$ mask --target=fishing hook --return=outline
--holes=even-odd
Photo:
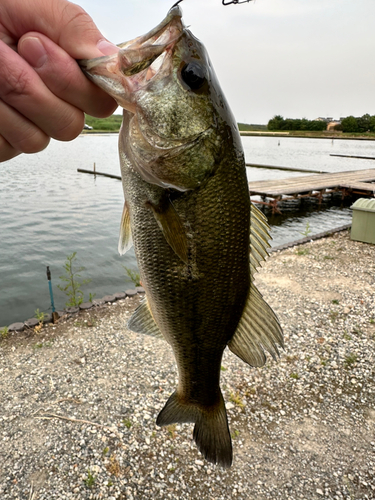
[[[180,3],[184,0],[179,0],[171,7],[173,8],[175,7]]]
[[[234,4],[238,4],[247,3],[251,1],[253,0],[245,0],[239,1],[241,0],[232,0],[228,2],[225,2],[225,0],[222,0],[222,3],[225,7],[225,5]],[[183,0],[179,0],[181,1]]]

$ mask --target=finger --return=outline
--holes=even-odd
[[[1,135],[13,149],[21,153],[33,153],[38,152],[46,148],[49,142],[49,137],[31,122],[17,112],[2,101],[0,101],[0,137]]]
[[[60,99],[51,92],[32,68],[16,53],[5,44],[0,42],[0,82],[0,99],[31,121],[47,135],[59,140],[71,140],[81,133],[84,123],[84,116],[82,111]]]
[[[64,101],[69,103],[91,115],[99,117],[104,117],[110,115],[117,107],[116,102],[107,94],[100,89],[86,78],[79,67],[76,61],[72,58],[62,49],[44,35],[35,32],[31,32],[23,36],[18,43],[18,53],[34,68],[36,72],[51,92]]]
[[[22,151],[18,151],[13,148],[4,138],[0,136],[0,162],[3,162],[9,160],[14,157],[22,153],[20,152]]]

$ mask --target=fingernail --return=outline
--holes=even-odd
[[[97,47],[100,52],[104,55],[111,55],[117,53],[120,49],[115,45],[108,41],[104,39],[102,39],[97,43]]]
[[[45,49],[42,43],[38,38],[34,37],[26,37],[21,40],[19,50],[22,56],[31,66],[35,68],[39,68],[43,66],[46,62],[48,57]]]

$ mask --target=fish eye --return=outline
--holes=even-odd
[[[189,86],[191,90],[199,90],[203,86],[206,81],[205,73],[202,67],[198,64],[194,62],[190,62],[183,67],[181,71],[181,77],[185,84]]]

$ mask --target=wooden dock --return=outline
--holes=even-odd
[[[343,197],[353,194],[358,194],[366,196],[375,196],[375,184],[370,184],[375,181],[375,169],[364,169],[366,170],[351,171],[335,173],[327,173],[314,175],[301,176],[277,180],[249,182],[250,196],[257,195],[262,196],[262,201],[255,201],[272,207],[273,212],[280,212],[278,205],[280,201],[284,199],[308,197],[316,197],[321,201],[324,194],[340,191]]]

